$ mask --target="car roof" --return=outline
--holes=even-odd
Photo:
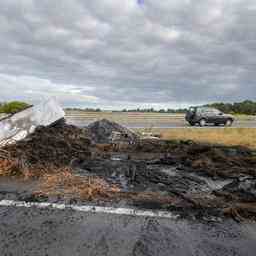
[[[201,106],[197,106],[195,107],[190,107],[189,110],[197,110],[195,109],[204,110],[216,110],[220,111],[216,108],[212,107]]]
[[[211,107],[197,107],[197,109],[211,110],[218,110],[218,109]]]

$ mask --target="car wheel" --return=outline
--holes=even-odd
[[[231,119],[228,119],[225,124],[227,126],[231,126],[233,122]]]
[[[192,126],[195,126],[195,123],[194,122],[190,122],[188,123]]]
[[[200,126],[202,127],[206,125],[206,120],[205,119],[201,119],[199,123]]]

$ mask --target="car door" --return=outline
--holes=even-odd
[[[222,123],[224,121],[222,120],[223,118],[222,112],[216,109],[214,109],[212,110],[213,114],[213,116],[212,120],[213,118],[213,123],[218,124]]]
[[[214,109],[209,109],[211,108],[207,109],[206,110],[206,115],[205,113],[208,124],[209,123],[215,123],[216,119],[216,116],[213,110]]]
[[[226,122],[226,117],[224,113],[220,111],[219,112],[218,114],[219,118],[219,123],[221,124],[225,124]]]

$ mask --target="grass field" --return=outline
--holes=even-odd
[[[170,119],[180,120],[184,120],[184,114],[180,114],[158,113],[150,113],[128,112],[113,112],[109,111],[97,112],[72,111],[67,111],[66,113],[66,117],[78,120],[97,120],[105,118],[112,121],[123,123],[127,123],[132,122],[134,123],[143,121],[144,122],[153,122],[151,123],[170,121]]]
[[[159,127],[159,125],[164,124],[172,123],[173,122],[180,123],[180,126],[184,125],[185,120],[183,114],[175,115],[177,114],[159,113],[150,113],[128,112],[106,112],[108,111],[100,112],[93,112],[74,111],[70,112],[66,112],[66,119],[76,124],[83,123],[88,123],[96,121],[102,119],[107,119],[118,123],[124,125],[130,125],[142,127],[145,125],[145,127]]]
[[[182,129],[176,128],[178,129],[151,129],[152,132],[160,133],[163,139],[186,140],[191,140],[199,142],[205,142],[210,143],[236,146],[237,145],[245,146],[256,150],[256,128],[241,128],[227,129],[229,128],[220,129],[216,128],[216,129],[210,128],[212,129],[198,129],[194,128]],[[146,129],[141,129],[138,131],[143,131]]]

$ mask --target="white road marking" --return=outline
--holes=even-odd
[[[50,208],[62,210],[68,209],[72,209],[72,210],[81,212],[98,213],[114,214],[121,215],[139,216],[148,217],[153,217],[166,218],[175,219],[179,216],[166,211],[141,210],[130,208],[122,208],[106,207],[98,206],[80,205],[60,204],[56,203],[32,202],[19,201],[9,200],[1,200],[0,202],[0,206],[13,207],[21,207],[30,208],[34,207],[39,208]]]

